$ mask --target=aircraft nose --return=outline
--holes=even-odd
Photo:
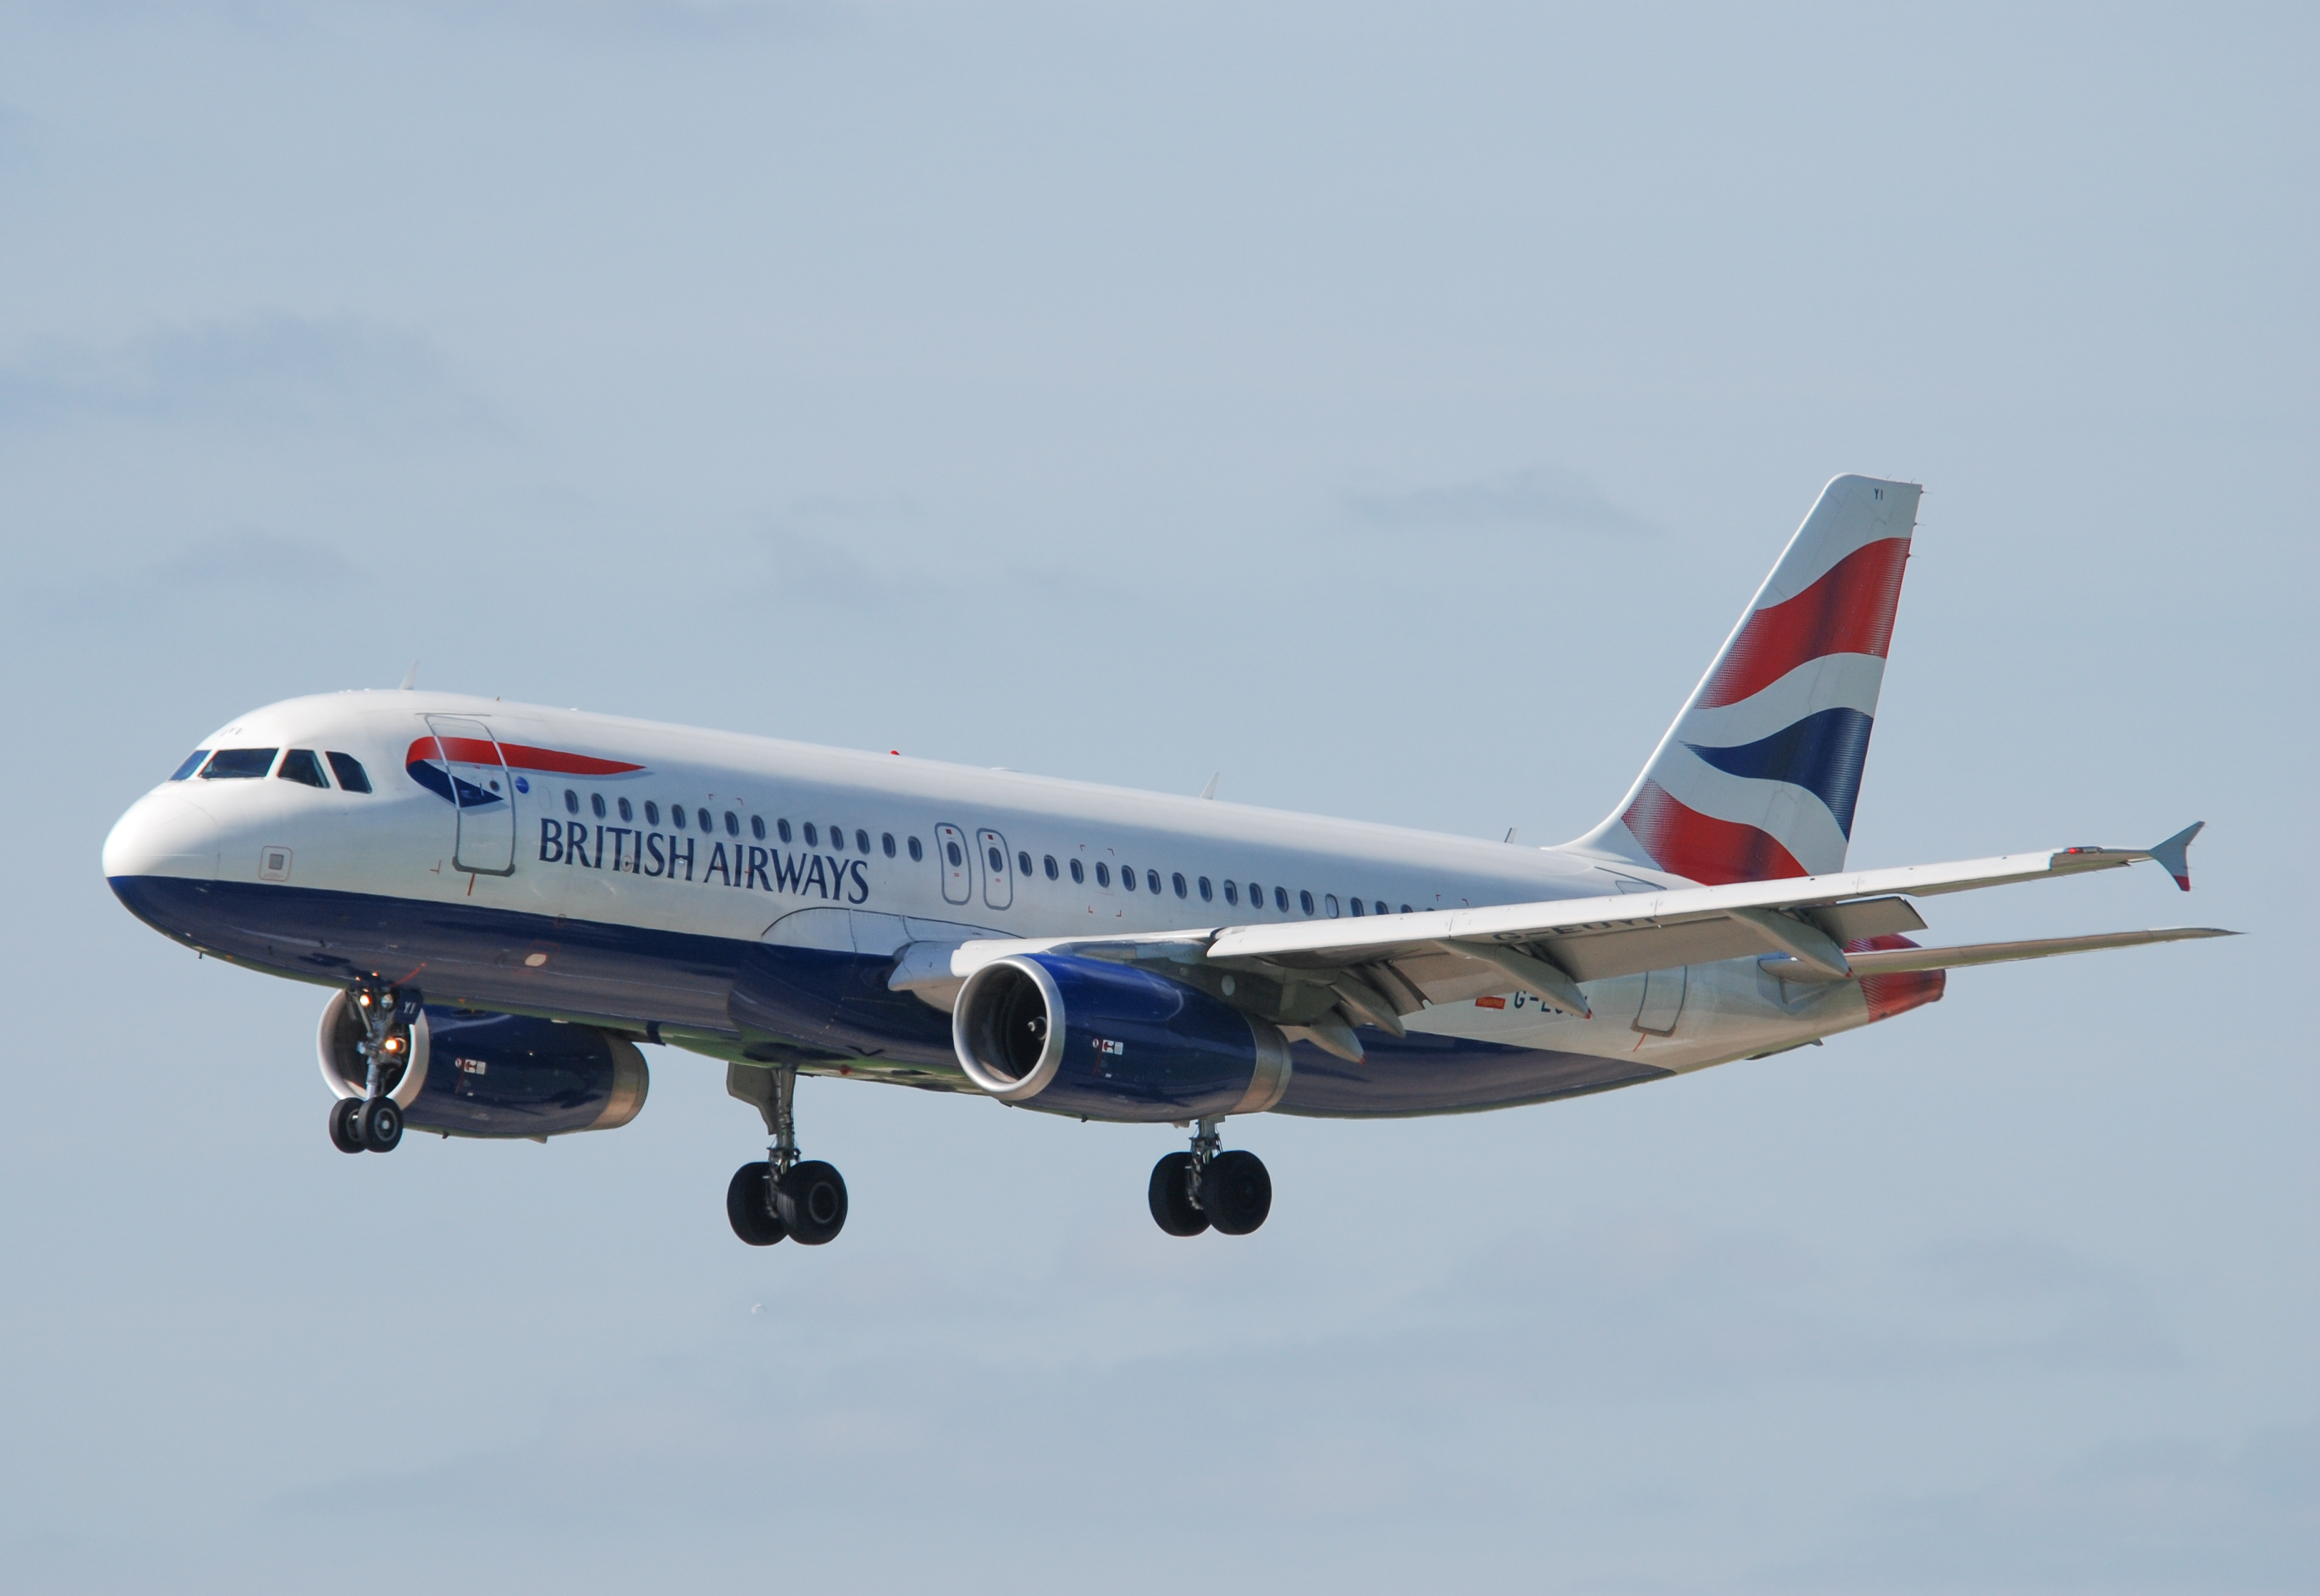
[[[108,880],[117,883],[129,878],[160,876],[214,881],[218,873],[222,832],[219,823],[190,799],[171,790],[150,793],[130,808],[115,824],[103,846],[103,869]]]

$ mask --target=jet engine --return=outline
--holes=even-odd
[[[1288,1089],[1292,1064],[1287,1041],[1273,1024],[1243,1014],[1191,986],[1133,966],[1063,955],[1030,954],[1002,958],[974,972],[959,992],[953,1015],[953,1038],[961,1066],[976,1086],[1004,1102],[1045,1111],[1115,1121],[1166,1121],[1263,1111],[1277,1103]]]
[[[636,1045],[591,1027],[517,1016],[426,1006],[412,1022],[401,1059],[390,1068],[385,1084],[411,1129],[477,1138],[535,1138],[618,1128],[637,1117],[648,1090],[648,1067]],[[318,1039],[323,1079],[340,1099],[363,1096],[368,1063],[358,1049],[365,1032],[345,993],[340,993],[324,1011]]]

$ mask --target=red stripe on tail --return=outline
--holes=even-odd
[[[1804,876],[1809,873],[1774,837],[1755,827],[1715,818],[1689,808],[1655,782],[1646,781],[1639,796],[1621,818],[1658,867],[1708,885]]]
[[[1747,699],[1807,661],[1834,654],[1854,653],[1884,657],[1888,653],[1910,540],[1896,538],[1869,543],[1851,553],[1796,597],[1752,613],[1708,685],[1702,703],[1712,708]]]

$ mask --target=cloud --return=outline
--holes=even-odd
[[[1400,490],[1356,493],[1346,496],[1346,509],[1355,519],[1382,529],[1424,530],[1455,529],[1527,529],[1609,534],[1654,532],[1654,525],[1616,504],[1583,476],[1551,467],[1536,467],[1465,482]]]
[[[152,567],[145,580],[162,587],[266,585],[317,588],[355,579],[356,567],[338,551],[320,542],[251,529],[199,540]]]
[[[448,24],[511,26],[570,37],[692,43],[726,43],[768,37],[808,37],[827,32],[849,14],[837,0],[487,0],[456,3],[452,0],[393,0],[399,8]]]
[[[160,329],[114,345],[60,340],[39,340],[0,368],[0,428],[50,427],[87,421],[218,422],[281,425],[423,423],[476,420],[481,406],[456,382],[430,342],[416,334],[348,317],[318,319],[271,313],[245,320]]]
[[[1764,1583],[1783,1590],[2207,1591],[2308,1589],[2320,1564],[2320,1423],[2259,1431],[2234,1446],[2170,1438],[2111,1445],[2083,1455],[2065,1466],[1987,1488],[1904,1502],[1862,1513],[1840,1546],[1823,1558],[1773,1572]]]

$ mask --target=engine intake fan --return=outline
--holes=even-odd
[[[976,971],[961,988],[953,1014],[953,1039],[962,1068],[975,1086],[1004,1102],[1048,1111],[1116,1121],[1165,1121],[1264,1111],[1282,1101],[1292,1069],[1288,1043],[1274,1026],[1239,1012],[1189,985],[1131,966],[1062,955],[1029,954],[1003,958]]]

